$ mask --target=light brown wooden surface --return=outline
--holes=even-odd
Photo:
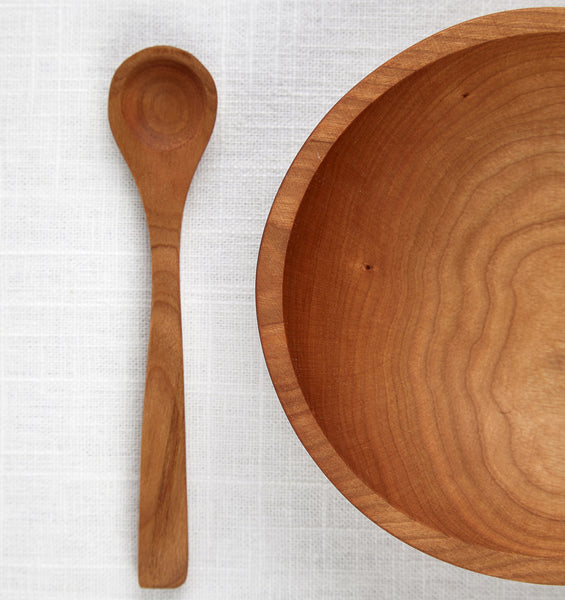
[[[112,81],[109,98],[109,121],[116,141],[136,181],[144,206],[150,235],[152,270],[152,301],[141,444],[138,573],[141,587],[177,587],[186,579],[188,557],[183,364],[179,276],[179,245],[184,203],[192,177],[213,129],[217,102],[215,86],[210,74],[193,56],[177,48],[161,46],[143,50],[126,60],[117,70]]]
[[[340,491],[371,519],[402,540],[445,561],[490,575],[538,583],[565,584],[565,8],[515,11],[488,16],[456,26],[419,43],[370,74],[332,109],[307,141],[289,171],[276,198],[265,229],[257,269],[257,307],[260,332],[269,371],[289,419],[306,448]]]

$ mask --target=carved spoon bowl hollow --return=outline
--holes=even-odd
[[[565,8],[519,10],[482,17],[445,30],[413,46],[373,72],[341,99],[309,137],[282,183],[266,224],[258,262],[256,293],[259,328],[267,364],[279,398],[302,443],[335,486],[368,517],[401,540],[439,559],[485,574],[535,583],[565,584]]]

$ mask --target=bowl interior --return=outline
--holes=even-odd
[[[320,164],[301,203],[291,233],[285,261],[283,303],[286,336],[297,379],[311,411],[332,446],[359,478],[396,508],[416,520],[469,543],[536,556],[562,556],[565,552],[565,269],[565,33],[517,36],[489,42],[452,54],[414,73],[374,101],[345,131]]]

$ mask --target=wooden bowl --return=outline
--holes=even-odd
[[[336,487],[367,516],[404,542],[447,562],[490,575],[537,583],[565,584],[565,8],[512,11],[484,17],[453,27],[415,45],[369,75],[334,107],[310,136],[284,179],[265,228],[257,270],[257,310],[262,344],[271,376],[286,413],[303,444]]]

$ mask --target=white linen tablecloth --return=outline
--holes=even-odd
[[[564,598],[563,588],[514,583],[478,575],[433,559],[393,538],[363,516],[336,491],[306,453],[284,415],[267,373],[257,332],[254,299],[255,266],[263,225],[281,180],[306,137],[335,102],[365,75],[411,44],[457,22],[499,10],[546,5],[547,1],[477,0],[263,0],[131,1],[1,0],[0,13],[0,596],[3,600],[50,599],[353,599],[513,600]],[[207,67],[217,83],[219,104],[216,128],[189,192],[182,237],[181,264],[187,434],[190,559],[187,584],[175,591],[139,590],[136,566],[139,445],[150,300],[150,255],[143,210],[133,182],[107,125],[107,93],[113,71],[131,53],[154,44],[173,44],[194,53]]]

